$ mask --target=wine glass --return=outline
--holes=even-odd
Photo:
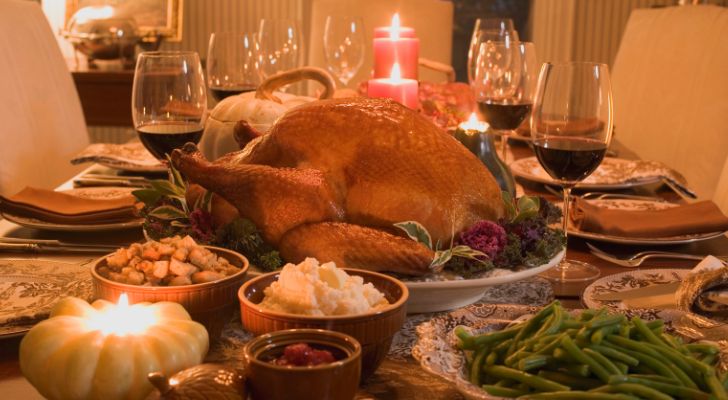
[[[302,45],[303,41],[299,21],[291,19],[262,19],[258,33],[259,59],[260,70],[263,78],[267,78],[277,73],[296,68],[301,66],[303,50]]]
[[[475,23],[470,43],[468,54],[468,59],[467,70],[469,83],[473,83],[475,75],[475,70],[476,60],[481,43],[489,41],[502,42],[506,40],[516,42],[519,40],[518,34],[514,27],[512,19],[508,18],[478,18]]]
[[[478,51],[474,80],[472,84],[479,109],[484,118],[501,137],[502,160],[506,161],[508,136],[515,134],[514,130],[527,118],[531,109],[536,80],[537,59],[533,43],[527,42],[514,42],[507,39],[503,41],[490,41],[482,42]]]
[[[591,174],[600,164],[610,143],[613,123],[612,96],[608,67],[604,64],[584,62],[569,62],[565,63],[545,63],[541,69],[531,119],[531,134],[536,155],[541,165],[546,171],[563,189],[563,229],[566,236],[569,217],[570,194],[571,188]],[[598,268],[586,263],[564,259],[559,265],[541,274],[550,279],[561,282],[590,280],[598,276],[600,272]]]
[[[339,16],[328,16],[325,23],[324,40],[324,51],[328,69],[346,86],[348,83],[356,74],[363,64],[365,53],[365,41],[363,23],[361,17]]]
[[[206,86],[199,57],[196,52],[184,51],[157,51],[141,53],[137,60],[134,76],[132,92],[132,114],[134,126],[143,145],[159,160],[165,160],[168,154],[188,142],[198,143],[202,135],[207,109]]]
[[[213,32],[210,37],[207,58],[207,72],[208,86],[214,98],[218,101],[233,95],[255,90],[260,83],[260,75],[258,68],[256,33],[222,32]]]

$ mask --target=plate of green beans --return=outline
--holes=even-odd
[[[425,370],[452,381],[466,398],[473,399],[513,398],[539,400],[559,399],[610,400],[653,399],[657,400],[682,399],[707,400],[711,399],[728,400],[728,374],[725,367],[727,358],[724,342],[692,341],[673,332],[673,324],[683,313],[676,310],[640,310],[618,313],[606,309],[568,310],[557,301],[541,308],[510,305],[482,305],[478,307],[468,307],[435,317],[417,327],[418,339],[412,352]],[[722,337],[728,340],[728,327]]]

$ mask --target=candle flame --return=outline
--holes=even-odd
[[[483,121],[479,121],[477,117],[475,111],[469,116],[468,120],[460,124],[458,127],[463,130],[468,131],[474,131],[483,132],[488,129],[488,124]]]
[[[390,33],[390,39],[394,40],[398,40],[400,37],[400,18],[398,13],[395,13],[392,18]]]
[[[152,309],[147,306],[129,306],[128,294],[124,293],[120,296],[116,305],[112,305],[107,308],[98,311],[87,320],[87,326],[89,330],[99,330],[105,335],[116,335],[120,336],[129,335],[136,335],[145,333],[151,326],[156,324],[157,318]]]
[[[393,81],[400,81],[402,77],[401,73],[401,69],[399,63],[395,62],[392,67],[390,78]]]

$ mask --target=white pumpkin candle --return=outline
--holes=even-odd
[[[143,398],[153,389],[146,376],[152,372],[161,371],[168,376],[184,369],[201,363],[209,347],[208,333],[202,325],[193,321],[181,305],[169,302],[128,304],[127,296],[123,294],[117,305],[101,299],[91,304],[77,298],[69,297],[60,300],[52,310],[50,318],[33,327],[23,339],[20,346],[20,367],[23,374],[44,397],[51,399],[130,399]]]

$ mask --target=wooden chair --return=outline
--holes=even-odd
[[[728,8],[706,5],[648,9],[638,9],[632,12],[624,33],[614,65],[612,75],[614,99],[615,139],[642,158],[661,161],[684,174],[689,184],[701,197],[712,198],[725,160],[728,155]]]
[[[0,121],[2,121],[0,155],[0,193],[10,195],[29,185],[47,188],[53,188],[69,178],[81,168],[70,165],[69,160],[88,144],[88,136],[83,114],[73,80],[47,20],[37,2],[18,0],[0,1],[0,89]]]
[[[326,68],[326,62],[323,46],[324,27],[327,16],[332,15],[359,16],[363,18],[367,45],[364,64],[349,84],[351,88],[370,78],[373,62],[373,32],[375,27],[390,26],[392,15],[398,11],[403,25],[413,27],[420,41],[420,57],[449,65],[451,61],[453,17],[453,5],[450,1],[436,0],[312,0],[308,53],[308,60],[310,65]],[[419,74],[421,80],[442,82],[447,77],[442,73],[420,67]]]

